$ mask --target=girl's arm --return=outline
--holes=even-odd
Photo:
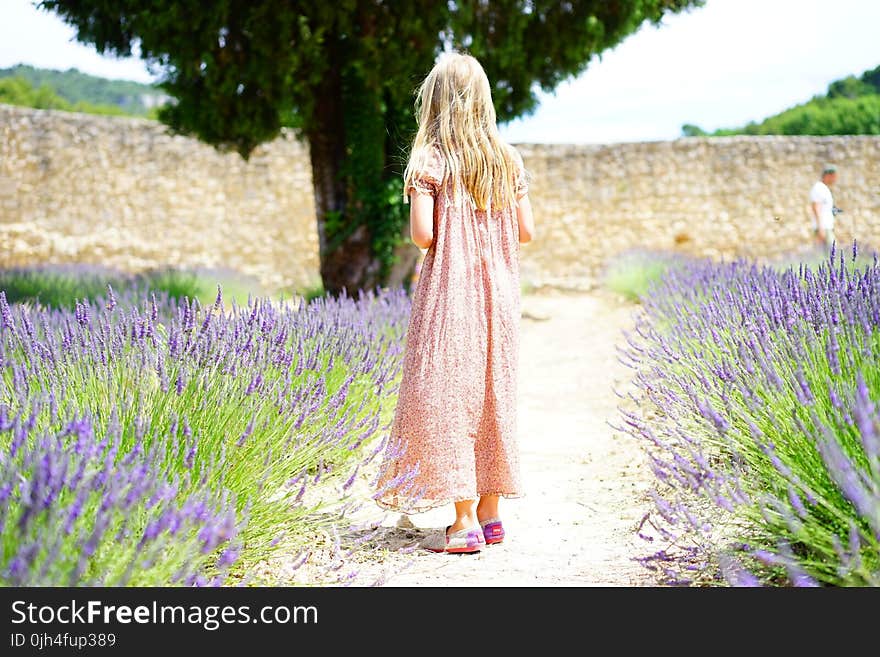
[[[426,249],[430,247],[433,242],[433,229],[434,197],[428,194],[412,192],[410,196],[410,225],[411,239],[419,248]]]
[[[517,205],[517,216],[519,228],[519,242],[522,244],[529,242],[534,238],[535,229],[533,215],[528,195],[526,194],[519,199]]]

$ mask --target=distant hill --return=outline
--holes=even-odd
[[[740,128],[722,129],[709,133],[692,124],[682,125],[682,136],[778,135],[836,135],[857,134],[880,135],[880,65],[858,77],[852,75],[831,83],[826,94],[815,96],[808,101],[785,110],[758,123],[752,122]]]
[[[113,80],[83,73],[73,68],[63,71],[37,68],[20,64],[9,68],[0,69],[0,83],[5,78],[10,78],[27,81],[35,92],[41,90],[44,96],[48,90],[68,103],[70,107],[57,107],[61,109],[75,109],[79,111],[89,111],[89,107],[97,107],[101,113],[115,113],[110,108],[119,108],[118,113],[139,116],[152,116],[155,108],[168,100],[168,96],[156,86],[123,80]],[[7,99],[2,102],[14,102]]]

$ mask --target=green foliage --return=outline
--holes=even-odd
[[[847,76],[849,77],[833,82],[829,87],[827,95],[830,98],[838,97],[855,98],[878,93],[878,90],[863,80],[854,76]]]
[[[27,106],[42,109],[70,109],[70,104],[53,92],[51,88],[44,85],[35,89],[26,79],[18,77],[0,79],[0,102],[13,105]]]
[[[0,69],[0,84],[6,78],[20,78],[26,80],[35,88],[47,88],[79,111],[91,111],[83,108],[103,107],[105,110],[98,113],[111,113],[105,108],[115,108],[114,114],[124,115],[149,116],[151,112],[155,113],[155,105],[161,104],[165,97],[164,93],[155,86],[126,80],[113,80],[85,74],[73,68],[63,71],[36,68],[26,65],[20,64],[9,68]],[[59,107],[55,109],[70,109],[67,107]],[[28,103],[12,103],[24,105]]]
[[[699,137],[708,136],[708,133],[698,126],[691,124],[684,124],[682,127],[682,136],[687,137]]]
[[[300,295],[305,298],[307,303],[319,298],[325,297],[326,292],[321,284],[316,284],[316,285],[308,287],[300,292]]]
[[[29,81],[22,77],[0,78],[0,103],[31,107],[41,109],[49,109],[108,115],[126,115],[125,111],[115,105],[96,105],[81,101],[72,103],[55,93],[54,89],[45,84],[35,88]]]
[[[55,308],[73,308],[78,298],[92,300],[105,296],[108,284],[119,291],[121,278],[117,272],[97,268],[85,270],[62,266],[58,267],[26,267],[0,270],[0,290],[5,291],[9,303],[27,303]]]
[[[722,129],[714,131],[710,136],[725,136],[742,134],[753,135],[816,135],[820,136],[858,134],[880,135],[880,95],[868,95],[854,98],[839,96],[832,98],[816,98],[804,104],[796,106],[765,120],[759,124],[751,123],[740,129]]]
[[[860,96],[880,94],[880,66],[865,72],[858,78],[852,76],[830,83],[827,95],[830,98],[841,96],[851,98],[855,98]]]
[[[171,268],[154,269],[137,274],[128,274],[109,268],[78,265],[39,265],[0,270],[0,290],[5,291],[8,303],[25,303],[59,309],[73,309],[78,301],[86,300],[93,301],[106,297],[108,284],[119,294],[130,290],[138,293],[155,292],[165,293],[172,299],[197,299],[206,307],[214,301],[218,285],[223,286],[225,299],[246,305],[249,296],[264,294],[258,283],[237,273],[223,270],[190,270]]]
[[[853,98],[841,97],[820,99],[791,109],[767,120],[760,127],[756,134],[813,135],[880,134],[880,94]]]
[[[682,136],[781,135],[817,135],[821,136],[857,134],[880,135],[880,66],[874,69],[865,72],[861,77],[849,76],[831,83],[825,96],[817,96],[809,101],[790,108],[759,123],[752,122],[741,128],[721,129],[708,133],[697,126],[688,123],[682,126]]]
[[[653,286],[661,280],[666,272],[684,262],[684,257],[678,254],[668,252],[634,249],[619,254],[610,260],[606,265],[603,277],[603,283],[606,288],[621,295],[630,301],[637,302],[641,301]]]

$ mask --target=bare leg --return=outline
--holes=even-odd
[[[479,500],[476,513],[478,521],[482,522],[489,519],[498,517],[498,507],[500,496],[496,495],[482,495]]]
[[[466,501],[455,502],[456,519],[447,532],[452,533],[464,529],[469,529],[479,527],[474,511],[474,504],[475,500],[464,500]]]

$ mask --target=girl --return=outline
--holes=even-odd
[[[498,510],[499,498],[522,496],[516,433],[516,406],[520,311],[519,246],[533,239],[534,223],[527,193],[527,178],[520,155],[499,138],[489,82],[478,60],[468,55],[451,53],[441,56],[420,87],[416,103],[418,130],[405,174],[405,194],[411,203],[410,224],[412,241],[426,251],[413,295],[398,401],[375,499],[382,507],[415,513],[453,502],[456,520],[444,532],[428,538],[423,547],[439,552],[475,552],[488,543],[498,543],[505,537]]]

